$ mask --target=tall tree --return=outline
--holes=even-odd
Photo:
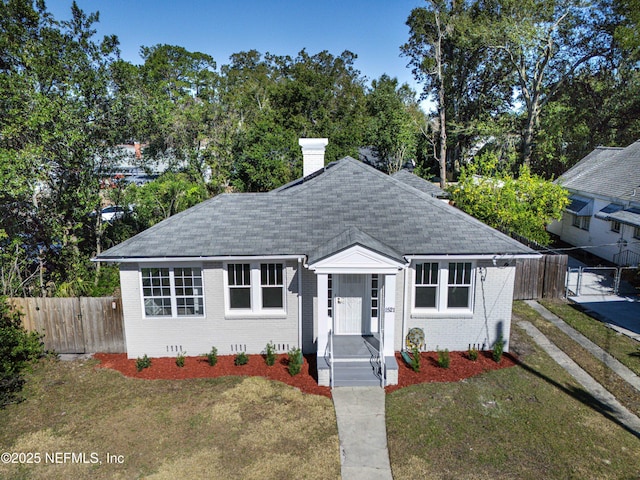
[[[424,121],[420,116],[414,93],[407,84],[399,85],[397,78],[392,78],[387,75],[383,75],[378,79],[372,81],[371,91],[367,95],[367,111],[369,118],[368,138],[367,144],[372,146],[377,158],[383,162],[384,168],[389,174],[398,171],[408,159],[415,159],[418,138],[420,134],[418,123]]]
[[[40,268],[40,281],[36,289],[42,293],[68,281],[78,266],[87,259],[86,249],[95,251],[91,240],[99,230],[99,218],[93,226],[88,213],[99,207],[99,173],[106,168],[103,152],[109,145],[110,105],[108,69],[117,54],[117,38],[108,36],[99,42],[93,40],[94,32],[92,26],[99,18],[97,14],[87,15],[73,2],[69,21],[57,21],[45,10],[44,1],[10,0],[0,2],[0,155],[0,177],[10,180],[0,186],[0,210],[6,235],[4,243],[11,242],[25,253],[29,261],[23,266],[28,269]],[[26,278],[33,276],[27,272],[21,277]]]
[[[522,162],[530,166],[535,142],[535,137],[542,110],[553,97],[573,76],[581,71],[596,66],[597,62],[606,60],[611,52],[613,30],[610,17],[611,9],[603,2],[586,3],[580,0],[499,0],[499,15],[495,17],[490,35],[493,39],[494,48],[505,53],[505,58],[515,73],[517,80],[514,86],[519,100],[523,103],[525,115],[521,142]]]

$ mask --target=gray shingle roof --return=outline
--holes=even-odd
[[[224,194],[203,202],[154,226],[99,255],[99,260],[123,260],[131,258],[291,255],[311,255],[317,259],[325,257],[334,250],[347,248],[349,242],[360,243],[393,258],[399,255],[496,254],[532,254],[532,250],[453,207],[347,156],[319,174],[272,192]]]
[[[598,147],[556,180],[568,190],[613,198],[618,198],[624,201],[632,201],[640,196],[640,140],[625,148]]]

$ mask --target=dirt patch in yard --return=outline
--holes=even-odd
[[[159,379],[212,378],[227,376],[259,376],[282,382],[295,387],[306,393],[331,397],[330,388],[317,385],[315,356],[305,356],[305,361],[300,374],[293,376],[289,374],[287,367],[287,355],[279,355],[273,366],[267,366],[262,355],[249,355],[249,363],[239,366],[234,365],[234,356],[219,356],[217,364],[212,367],[208,364],[206,357],[186,357],[184,367],[177,367],[175,357],[153,358],[150,367],[137,372],[135,359],[127,359],[126,354],[112,354],[98,353],[93,356],[101,362],[99,367],[114,369],[129,377],[152,380]],[[515,358],[508,354],[504,355],[500,363],[493,361],[490,352],[480,352],[477,361],[470,360],[465,352],[450,352],[450,368],[439,367],[437,363],[437,352],[422,352],[421,357],[421,365],[420,372],[414,372],[403,360],[401,356],[397,354],[399,369],[399,385],[386,387],[387,393],[411,385],[432,382],[456,382],[492,370],[514,366],[516,362]]]

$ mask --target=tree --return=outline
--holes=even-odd
[[[384,169],[389,173],[394,173],[402,167],[407,159],[415,159],[418,137],[420,133],[417,125],[422,119],[416,118],[419,114],[419,108],[415,99],[415,94],[406,83],[399,87],[397,79],[383,74],[379,79],[373,80],[371,90],[367,95],[367,111],[369,118],[368,139],[367,144],[372,146],[377,158],[384,162]]]
[[[437,126],[439,134],[437,159],[439,166],[440,185],[442,189],[446,186],[447,172],[447,123],[446,110],[448,95],[445,79],[446,71],[446,43],[453,32],[455,19],[455,1],[441,0],[428,0],[428,8],[417,8],[412,11],[407,23],[410,29],[410,38],[408,43],[402,46],[402,52],[411,59],[410,63],[413,67],[412,71],[416,79],[425,83],[424,91],[427,95],[434,94],[438,118]]]
[[[95,32],[91,26],[100,19],[97,14],[87,15],[73,2],[69,21],[57,21],[45,10],[44,2],[23,0],[0,1],[0,107],[3,113],[0,117],[0,177],[10,180],[0,186],[0,211],[6,236],[0,243],[5,258],[9,251],[8,246],[19,240],[18,248],[28,253],[29,261],[23,264],[27,268],[38,267],[40,275],[26,272],[20,278],[39,278],[39,284],[24,285],[25,289],[46,293],[75,272],[75,267],[87,260],[87,251],[99,246],[99,218],[92,224],[88,213],[100,207],[99,176],[107,167],[103,153],[108,146],[110,126],[109,66],[117,54],[117,38],[110,36],[97,43],[91,39]]]
[[[406,22],[410,29],[409,41],[401,47],[402,54],[409,57],[414,77],[424,84],[423,98],[433,98],[437,111],[436,117],[420,125],[424,137],[431,145],[434,157],[439,165],[442,185],[446,174],[452,175],[466,159],[470,152],[485,138],[502,135],[503,131],[499,117],[511,107],[512,91],[508,77],[512,74],[499,57],[502,53],[490,48],[487,42],[487,32],[491,30],[491,19],[496,7],[492,2],[428,0],[426,6],[414,9]]]
[[[498,160],[495,156],[487,155],[477,162],[464,167],[458,183],[449,189],[454,203],[460,209],[491,226],[509,233],[515,233],[543,245],[549,244],[550,239],[545,227],[551,220],[560,220],[563,212],[568,203],[568,192],[560,186],[533,174],[526,165],[521,165],[518,177],[514,177],[509,171],[500,170]]]
[[[505,58],[515,73],[517,81],[514,86],[519,100],[523,103],[525,115],[521,141],[522,161],[525,165],[530,165],[534,149],[536,132],[543,109],[559,90],[577,73],[597,65],[598,61],[605,61],[611,52],[613,28],[607,15],[610,10],[603,2],[586,4],[579,0],[500,0],[499,16],[494,17],[494,27],[491,34],[494,49],[504,52]]]
[[[25,382],[24,373],[32,366],[35,361],[44,355],[44,347],[41,336],[36,332],[27,332],[22,325],[21,315],[10,308],[5,297],[0,296],[0,409],[9,404],[21,401],[19,394]]]

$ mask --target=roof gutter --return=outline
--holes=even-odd
[[[95,257],[90,260],[94,262],[117,263],[178,263],[191,262],[214,261],[241,261],[264,260],[303,260],[307,257],[304,255],[268,255],[264,256],[258,255],[249,256],[245,255],[243,256],[195,256],[173,257],[115,257],[103,258]]]
[[[405,259],[409,262],[413,260],[436,260],[459,259],[482,260],[488,260],[495,261],[517,259],[530,259],[541,258],[543,255],[537,252],[532,253],[514,254],[461,254],[449,255],[445,254],[431,255],[405,255]]]

